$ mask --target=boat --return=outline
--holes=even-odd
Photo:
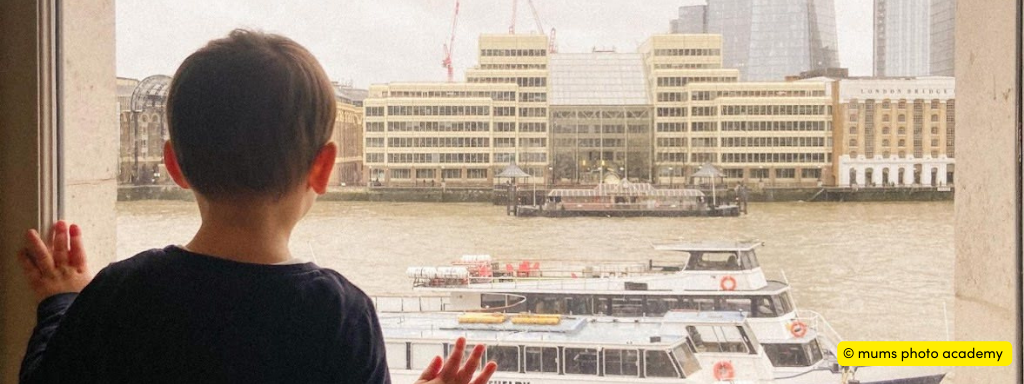
[[[572,383],[774,383],[772,367],[742,315],[735,312],[683,313],[673,316],[673,327],[651,319],[624,319],[554,315],[481,313],[381,313],[379,317],[387,351],[388,363],[393,382],[413,382],[434,356],[445,356],[452,351],[454,339],[465,336],[468,347],[480,343],[487,345],[482,360],[497,362],[497,369],[488,383],[518,383],[527,384]]]
[[[552,314],[622,318],[649,318],[666,320],[666,314],[682,311],[741,311],[775,368],[776,381],[785,377],[787,383],[839,383],[852,377],[864,383],[938,384],[945,375],[943,367],[861,367],[845,371],[837,365],[837,347],[842,338],[820,314],[796,307],[791,297],[789,284],[784,281],[766,279],[755,252],[762,242],[722,242],[670,243],[655,245],[654,250],[684,256],[667,262],[640,264],[621,263],[613,267],[581,266],[566,268],[540,267],[539,262],[514,264],[491,261],[488,257],[477,256],[471,260],[460,260],[455,279],[446,279],[441,275],[417,274],[415,267],[408,271],[417,291],[442,294],[437,310],[515,313]],[[470,273],[471,269],[486,276]]]
[[[668,217],[693,216],[740,216],[740,206],[732,204],[719,204],[713,195],[710,199],[701,190],[678,188],[654,188],[650,183],[634,183],[623,181],[619,183],[600,184],[591,189],[553,189],[549,191],[542,206],[517,206],[517,216],[569,217],[586,216],[630,217],[639,216]]]

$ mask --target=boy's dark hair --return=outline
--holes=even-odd
[[[312,54],[293,40],[279,35],[235,29],[225,38],[214,40],[184,60],[171,82],[167,104],[167,118],[172,145],[183,175],[193,189],[209,199],[252,197],[279,198],[304,180],[316,155],[332,134],[336,110],[333,87],[322,68]]]

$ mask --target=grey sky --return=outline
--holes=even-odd
[[[443,46],[449,36],[454,0],[164,0],[117,0],[117,72],[119,76],[141,78],[154,74],[171,75],[185,57],[211,39],[223,36],[234,27],[256,28],[289,36],[310,49],[333,80],[350,81],[358,87],[393,81],[444,81],[446,71],[442,68]],[[589,52],[593,47],[614,48],[620,52],[632,52],[649,35],[668,32],[669,21],[677,15],[677,8],[689,0],[534,0],[545,29],[556,28],[560,52]],[[485,33],[506,33],[511,16],[511,0],[462,0],[453,61],[457,79],[463,79],[463,70],[476,64],[477,35]],[[835,0],[841,63],[855,75],[869,75],[871,71],[872,37],[872,0]],[[525,0],[520,0],[517,32],[535,31],[535,24]]]

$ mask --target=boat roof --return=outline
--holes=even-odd
[[[449,342],[459,337],[466,337],[470,342],[486,341],[491,345],[535,343],[551,343],[559,345],[583,345],[622,346],[632,348],[643,347],[668,349],[686,340],[687,335],[680,331],[679,323],[690,325],[723,326],[741,326],[745,318],[740,312],[694,312],[681,314],[670,323],[654,318],[625,318],[574,316],[563,316],[559,325],[542,325],[512,324],[511,319],[515,315],[509,315],[504,322],[496,324],[459,324],[460,313],[378,313],[383,335],[388,339],[421,339],[427,341]]]
[[[549,197],[589,197],[612,196],[641,197],[700,197],[705,195],[700,190],[690,189],[668,189],[654,188],[650,183],[628,183],[624,182],[620,184],[600,184],[596,187],[591,189],[552,189],[548,194]]]
[[[542,279],[530,280],[522,279],[512,282],[476,283],[460,286],[426,287],[417,287],[416,290],[446,292],[469,292],[501,294],[506,293],[550,293],[584,295],[608,294],[613,295],[630,294],[652,296],[705,296],[709,295],[734,296],[765,295],[779,294],[789,289],[788,285],[780,281],[769,280],[765,286],[755,290],[735,290],[731,291],[717,290],[669,289],[631,290],[625,289],[625,283],[649,282],[658,279],[671,279],[674,275],[652,275],[617,278],[585,278],[579,279],[563,278],[547,280]]]
[[[705,241],[703,242],[678,242],[657,244],[653,245],[655,250],[664,251],[680,251],[684,252],[699,251],[709,252],[718,251],[726,251],[730,252],[745,251],[749,251],[761,246],[765,243],[758,241]]]

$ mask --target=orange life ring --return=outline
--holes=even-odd
[[[720,288],[725,291],[732,291],[736,289],[737,283],[735,279],[731,276],[724,276],[720,281]]]
[[[807,334],[808,328],[807,326],[803,321],[795,320],[789,325],[789,329],[791,333],[795,338],[800,338]]]
[[[733,380],[735,376],[735,371],[733,366],[730,361],[721,360],[715,363],[712,370],[714,378],[718,381],[729,380]]]

